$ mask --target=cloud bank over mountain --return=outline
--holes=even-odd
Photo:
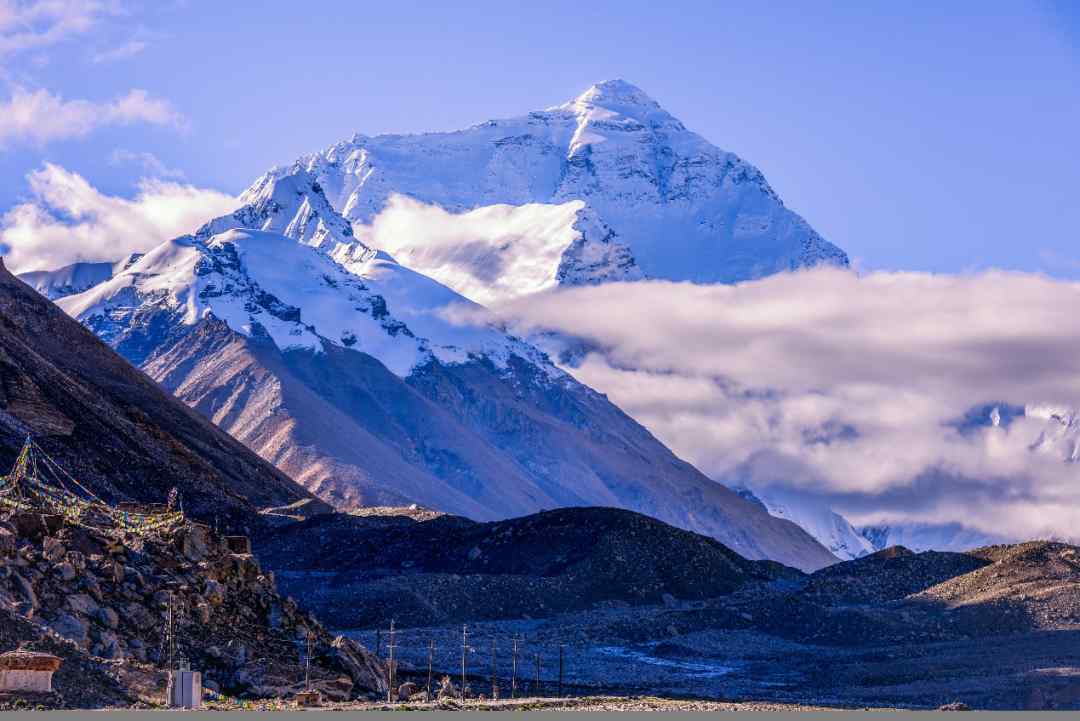
[[[149,178],[140,181],[138,193],[131,199],[107,195],[95,188],[80,175],[57,165],[48,163],[27,177],[31,198],[7,211],[0,219],[0,252],[9,268],[17,272],[55,268],[79,261],[114,261],[131,253],[145,251],[168,239],[193,231],[207,219],[236,208],[236,198],[214,190]]]
[[[857,523],[888,521],[963,521],[983,529],[1019,536],[1066,535],[1080,523],[1075,465],[1069,462],[1068,410],[1080,406],[1080,285],[1034,275],[996,272],[967,276],[875,272],[862,278],[849,271],[821,268],[730,286],[661,282],[627,283],[560,290],[501,305],[494,312],[518,332],[554,331],[584,341],[567,345],[577,353],[576,377],[603,392],[680,454],[716,479],[761,487],[780,482],[827,501]],[[478,313],[463,310],[454,314],[460,321]],[[1004,410],[1031,406],[1027,414]]]

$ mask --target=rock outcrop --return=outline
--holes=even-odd
[[[286,697],[304,688],[308,647],[312,648],[311,684],[329,698],[345,699],[385,690],[385,672],[379,660],[353,641],[331,635],[315,618],[299,610],[295,602],[277,592],[273,574],[263,570],[254,555],[233,552],[225,538],[198,524],[184,523],[173,529],[144,536],[125,535],[66,525],[53,535],[43,528],[21,535],[14,523],[0,523],[6,542],[0,551],[0,611],[15,620],[11,633],[0,634],[0,652],[20,644],[58,654],[93,671],[87,680],[59,673],[55,685],[64,702],[81,706],[126,705],[140,699],[152,702],[164,693],[164,668],[185,658],[202,673],[207,687],[230,695],[253,697]]]

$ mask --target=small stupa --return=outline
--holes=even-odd
[[[34,693],[43,694],[52,693],[52,674],[59,669],[63,661],[59,657],[46,653],[19,649],[0,654],[0,693]]]

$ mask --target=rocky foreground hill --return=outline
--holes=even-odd
[[[272,578],[245,549],[230,548],[213,529],[252,532],[297,514],[328,509],[293,481],[159,387],[68,316],[0,267],[0,466],[7,474],[29,435],[34,439],[35,464],[24,476],[1,479],[4,501],[31,502],[31,513],[0,503],[0,653],[22,646],[48,651],[66,659],[56,679],[57,696],[42,700],[49,705],[96,707],[162,700],[166,660],[162,639],[169,615],[176,619],[179,650],[223,692],[253,696],[279,696],[301,688],[308,635],[313,640],[315,677],[325,692],[343,699],[378,690],[382,674],[378,661],[357,644],[330,636],[317,621],[279,593]],[[118,504],[164,504],[172,492],[187,518],[159,527],[120,531]],[[58,481],[71,490],[51,506],[22,492],[29,476],[59,494]],[[56,514],[76,511],[75,497],[111,511],[93,519],[73,513],[66,523]],[[276,514],[260,513],[266,505],[280,508]],[[49,478],[37,478],[47,466]]]
[[[233,696],[283,698],[305,689],[305,665],[310,641],[312,684],[330,698],[345,700],[385,689],[385,672],[380,662],[357,643],[329,634],[321,624],[277,591],[272,574],[262,570],[257,560],[203,526],[187,523],[144,536],[118,535],[70,525],[43,526],[40,514],[22,514],[0,524],[0,651],[19,647],[47,651],[65,659],[54,685],[57,696],[43,699],[47,704],[83,708],[162,702],[165,688],[165,668],[184,658],[203,673],[207,688]],[[169,652],[169,617],[174,619],[175,652]]]

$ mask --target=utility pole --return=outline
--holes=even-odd
[[[395,623],[393,618],[390,623],[388,651],[389,653],[388,668],[388,703],[393,703],[396,699],[396,684],[395,651],[396,647],[395,640]]]
[[[491,643],[491,698],[493,701],[498,699],[497,673],[496,656],[496,639],[493,635]]]
[[[428,702],[433,701],[432,690],[433,692],[433,664],[434,640],[430,638],[428,646],[428,665],[427,688]]]
[[[517,682],[517,666],[518,648],[519,640],[516,634],[512,639],[512,668],[511,691],[511,698],[516,698]]]
[[[175,598],[170,590],[168,598],[166,615],[162,638],[162,651],[161,656],[166,668],[171,671],[176,669],[177,644],[176,639],[177,613],[175,605]]]
[[[560,642],[559,645],[559,666],[558,689],[558,697],[563,698],[564,668],[564,652],[565,644]]]
[[[376,657],[381,660],[381,628],[376,628]]]
[[[461,681],[461,700],[464,705],[466,694],[465,695],[466,682],[467,656],[468,651],[467,642],[467,625],[463,625],[462,634],[462,660]]]
[[[305,691],[310,693],[311,689],[310,677],[311,665],[311,660],[313,653],[313,634],[309,628],[307,635],[307,650],[305,662]]]
[[[535,658],[535,665],[536,669],[535,676],[535,693],[538,698],[541,694],[541,656],[539,652],[537,652]]]

